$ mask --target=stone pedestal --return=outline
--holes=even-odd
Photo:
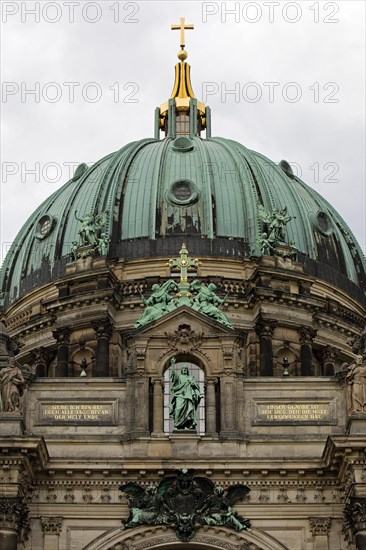
[[[25,427],[24,423],[23,418],[20,412],[0,412],[0,436],[20,436],[24,435],[25,431]],[[4,548],[1,546],[0,544],[0,548]]]
[[[347,433],[351,435],[361,435],[366,438],[366,414],[361,414],[359,415],[350,417],[347,424]]]

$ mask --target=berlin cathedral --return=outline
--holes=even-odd
[[[193,27],[180,20],[180,47],[171,97],[155,110],[155,136],[129,143],[92,165],[79,164],[72,178],[42,203],[21,228],[5,259],[0,276],[0,457],[0,549],[9,550],[366,550],[366,295],[366,267],[363,253],[347,224],[326,200],[297,177],[287,161],[275,162],[229,138],[211,136],[211,109],[194,96],[185,46],[185,30]]]

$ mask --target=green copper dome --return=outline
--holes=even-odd
[[[286,226],[287,242],[294,241],[299,251],[299,260],[305,262],[321,278],[331,274],[335,283],[347,280],[364,289],[365,268],[362,252],[353,235],[337,212],[317,193],[292,174],[290,167],[283,161],[278,165],[261,155],[232,140],[216,137],[205,139],[198,137],[179,136],[175,138],[147,139],[131,143],[89,167],[81,164],[73,178],[51,196],[35,211],[22,228],[9,251],[1,272],[1,288],[8,304],[29,290],[63,273],[65,264],[69,261],[72,242],[78,239],[80,227],[79,219],[90,213],[99,214],[107,211],[109,216],[105,231],[110,237],[108,256],[114,258],[138,258],[175,255],[184,239],[192,256],[224,256],[239,258],[262,255],[258,245],[263,228],[260,212],[260,204],[269,212],[286,207],[288,215],[293,217]]]
[[[0,274],[0,289],[5,306],[37,286],[64,275],[66,263],[79,258],[79,246],[91,245],[96,253],[115,259],[139,259],[157,256],[174,257],[185,241],[191,255],[198,257],[227,257],[238,259],[265,254],[287,254],[303,263],[306,273],[329,281],[360,299],[365,299],[365,265],[361,249],[343,220],[325,200],[294,175],[288,163],[284,160],[278,164],[232,140],[211,136],[211,109],[196,99],[190,80],[190,65],[185,62],[186,52],[181,51],[178,56],[181,62],[176,65],[173,91],[168,101],[155,110],[155,138],[133,142],[89,167],[83,164],[78,167],[73,178],[44,202],[26,222],[9,251]],[[202,130],[206,130],[205,139],[201,137]],[[161,130],[166,137],[160,140]]]

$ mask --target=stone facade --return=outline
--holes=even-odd
[[[350,409],[348,399],[355,386],[345,365],[356,365],[351,343],[359,340],[364,326],[365,310],[361,304],[329,284],[304,275],[301,263],[288,260],[280,267],[276,256],[241,260],[201,258],[196,276],[206,282],[214,282],[225,301],[222,308],[230,321],[232,329],[185,305],[138,329],[132,328],[144,308],[140,292],[148,296],[152,285],[170,278],[166,257],[151,260],[123,262],[97,258],[69,263],[62,278],[32,291],[9,307],[3,317],[7,332],[3,356],[11,354],[10,344],[12,337],[22,344],[16,357],[19,366],[29,365],[36,378],[29,377],[19,413],[1,413],[0,546],[6,550],[133,550],[164,547],[214,548],[252,550],[360,550],[365,548],[365,429],[366,411]],[[225,487],[241,482],[252,490],[234,509],[251,520],[252,530],[239,533],[223,527],[202,527],[188,546],[179,542],[169,527],[143,526],[121,531],[121,520],[129,515],[127,500],[118,486],[131,480],[147,486],[178,468],[191,468]],[[174,433],[167,420],[166,372],[173,357],[203,371],[203,433]]]

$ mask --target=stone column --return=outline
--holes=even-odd
[[[260,344],[260,376],[273,376],[273,361],[272,338],[273,333],[276,326],[277,322],[273,320],[268,320],[260,318],[256,325],[256,331],[259,336]]]
[[[206,381],[206,435],[214,436],[217,435],[216,418],[216,409],[215,386],[217,384],[218,378],[208,378]]]
[[[134,390],[134,378],[136,370],[137,360],[137,355],[135,349],[129,349],[128,352],[128,359],[124,370],[126,383],[125,406],[125,422],[127,434],[133,432],[134,422],[134,411],[133,409],[135,401]]]
[[[113,327],[109,319],[101,321],[92,323],[92,325],[95,331],[97,339],[96,354],[96,358],[95,363],[93,367],[93,376],[98,377],[109,377],[109,341],[112,335],[113,331]]]
[[[163,380],[160,378],[156,378],[152,380],[153,384],[153,431],[155,435],[162,435],[164,431],[163,420],[163,408],[164,404],[163,389],[164,389]]]
[[[236,378],[236,384],[237,406],[237,427],[239,434],[245,434],[245,408],[246,404],[244,398],[244,377],[242,373],[237,373]]]
[[[53,336],[57,341],[58,346],[57,351],[57,356],[56,377],[67,377],[69,369],[69,351],[70,335],[71,333],[69,328],[65,327],[66,328],[60,328],[52,332]]]
[[[62,517],[49,517],[41,516],[41,522],[42,530],[44,534],[44,550],[59,550],[59,536],[61,532],[63,519]]]
[[[344,527],[347,534],[349,533],[355,541],[357,550],[366,550],[366,497],[350,497],[344,512],[345,516],[344,523]]]
[[[17,550],[17,542],[25,536],[29,530],[28,509],[22,497],[0,497],[0,546],[1,550]]]
[[[335,363],[339,353],[337,349],[329,345],[321,349],[320,355],[322,362],[323,371],[323,375],[331,377],[335,375]]]
[[[134,417],[134,432],[138,435],[149,435],[149,378],[146,374],[145,367],[146,351],[146,347],[135,347],[136,355],[136,372],[134,378],[134,401],[133,405],[134,411],[133,413]]]
[[[221,435],[225,437],[237,437],[236,416],[236,379],[234,373],[226,373],[221,377],[220,384],[221,416]]]
[[[48,371],[48,366],[50,362],[51,356],[48,350],[42,347],[34,349],[32,354],[35,365],[35,373],[37,377],[47,377]]]
[[[0,322],[0,368],[8,366],[7,365],[7,363],[9,354],[10,338],[4,323]]]
[[[328,541],[328,537],[330,529],[331,521],[330,517],[313,517],[309,518],[310,528],[311,533],[315,540],[314,545],[314,550],[329,550]]]
[[[317,334],[317,330],[316,330],[311,327],[301,326],[299,330],[299,337],[301,346],[300,350],[301,372],[301,376],[313,376],[313,360],[312,343]]]

